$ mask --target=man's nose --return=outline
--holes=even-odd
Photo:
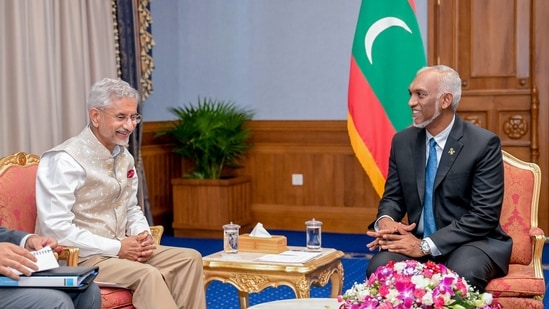
[[[414,96],[410,96],[409,101],[408,99],[408,104],[409,106],[413,106],[417,105],[417,98]]]

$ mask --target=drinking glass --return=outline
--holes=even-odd
[[[305,222],[306,226],[306,246],[308,250],[317,251],[321,250],[321,230],[322,222],[314,219]]]
[[[238,253],[238,240],[240,225],[230,222],[230,224],[227,224],[223,225],[224,233],[224,252],[227,253]]]

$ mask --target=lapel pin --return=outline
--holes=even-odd
[[[455,153],[455,150],[452,148],[450,148],[448,152],[451,156],[452,155]]]

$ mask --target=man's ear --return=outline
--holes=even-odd
[[[451,107],[453,99],[453,95],[450,93],[444,93],[442,97],[442,109],[452,108]]]
[[[88,113],[91,125],[96,128],[100,125],[99,124],[100,110],[96,108],[90,108],[88,111]]]

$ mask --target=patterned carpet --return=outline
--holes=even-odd
[[[366,235],[356,234],[346,234],[322,233],[322,247],[335,248],[342,251],[346,254],[342,260],[344,271],[344,280],[343,291],[351,287],[354,282],[364,281],[366,268],[370,255],[364,245],[371,240]],[[238,295],[236,288],[229,284],[213,281],[206,291],[208,309],[239,309]],[[222,250],[222,239],[204,239],[182,238],[165,235],[161,243],[165,245],[194,248],[204,256]],[[251,306],[261,303],[270,301],[295,298],[293,291],[289,287],[281,286],[277,288],[268,288],[258,293],[249,294],[249,301]],[[286,235],[289,246],[303,246],[305,242],[305,233],[289,231],[269,231],[274,235]],[[311,297],[316,298],[330,297],[330,282],[324,287],[311,287]],[[543,262],[546,287],[549,288],[549,244],[545,245],[543,257]],[[549,301],[547,296],[544,300],[544,306],[549,309]]]

